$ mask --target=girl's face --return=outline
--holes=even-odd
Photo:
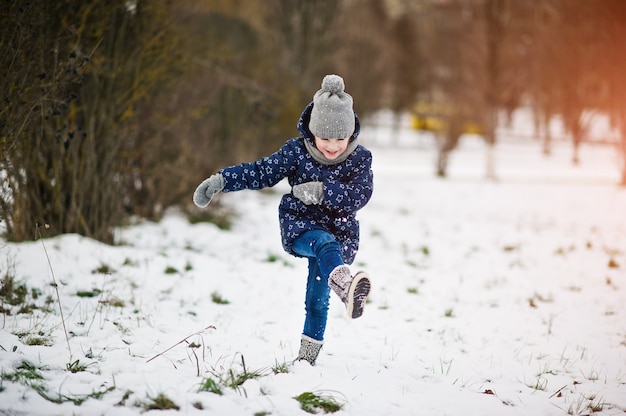
[[[348,138],[332,139],[320,138],[316,136],[315,141],[316,148],[329,160],[334,160],[345,151],[347,147],[349,142]]]

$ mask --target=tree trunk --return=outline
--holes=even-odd
[[[439,152],[437,162],[437,176],[442,177],[446,177],[447,175],[447,170],[448,158],[450,151],[446,150],[442,147]]]
[[[623,131],[622,134],[622,140],[620,141],[621,147],[620,149],[619,149],[622,156],[622,180],[620,183],[621,186],[625,186],[626,188],[626,135]]]
[[[497,178],[496,174],[495,161],[496,160],[495,153],[495,142],[486,142],[486,178],[489,180],[496,180]]]

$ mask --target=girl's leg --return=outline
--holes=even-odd
[[[329,306],[330,292],[330,287],[328,284],[327,277],[323,278],[315,258],[309,258],[309,271],[306,290],[305,303],[306,316],[304,325],[303,334],[317,341],[323,341],[326,325]]]
[[[328,283],[329,274],[334,268],[343,264],[340,246],[332,235],[324,231],[314,230],[301,235],[294,243],[294,251],[309,258],[305,305],[306,315],[303,334],[317,341],[323,341],[327,318],[331,288]]]
[[[313,230],[305,233],[296,239],[293,244],[294,251],[303,256],[316,259],[321,275],[324,279],[328,279],[329,274],[337,267],[344,264],[341,252],[341,246],[331,234],[325,231],[319,230]]]
[[[313,230],[302,235],[294,241],[293,248],[295,252],[308,258],[309,264],[305,302],[306,317],[301,342],[300,349],[297,360],[305,360],[314,365],[323,343],[328,311],[331,287],[340,297],[346,305],[349,314],[354,318],[361,316],[370,285],[369,280],[364,273],[358,273],[353,279],[348,268],[344,264],[341,254],[341,247],[334,237],[325,231]]]
[[[362,314],[371,286],[369,278],[365,272],[359,272],[353,276],[348,267],[343,262],[340,245],[331,234],[320,230],[314,230],[305,233],[295,240],[293,248],[299,254],[316,259],[320,272],[320,277],[325,280],[346,306],[348,314],[354,319],[359,318]]]

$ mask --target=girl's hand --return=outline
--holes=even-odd
[[[315,204],[321,204],[323,200],[323,182],[315,181],[294,185],[292,188],[292,192],[295,197],[301,200],[304,204],[308,205]]]
[[[195,205],[201,208],[206,207],[210,202],[214,196],[224,188],[224,180],[222,175],[218,173],[213,175],[202,182],[196,189],[193,196],[193,200]]]

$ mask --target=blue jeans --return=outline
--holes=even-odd
[[[305,302],[306,317],[304,325],[303,334],[316,340],[323,341],[327,319],[330,295],[330,287],[328,283],[328,277],[334,268],[344,264],[341,254],[341,247],[332,234],[321,230],[313,230],[305,233],[296,239],[293,244],[293,250],[297,253],[308,258],[308,273]]]

